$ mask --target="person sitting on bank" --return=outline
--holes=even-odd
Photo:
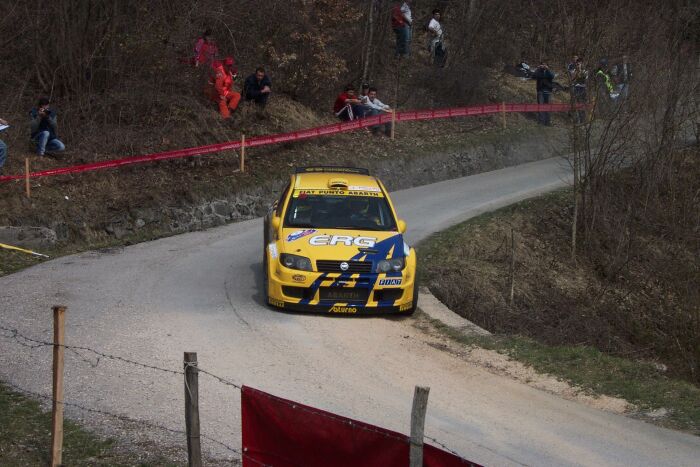
[[[338,95],[334,104],[333,111],[338,118],[344,121],[350,121],[359,118],[363,118],[365,115],[365,107],[356,95],[356,89],[352,84],[348,84],[345,88],[344,92]]]
[[[50,108],[50,103],[49,99],[45,97],[41,97],[38,101],[37,106],[30,111],[30,121],[31,139],[36,145],[37,154],[40,156],[48,155],[65,150],[65,145],[57,138],[57,113]]]
[[[206,92],[210,99],[218,103],[220,114],[223,119],[228,119],[231,115],[238,107],[241,96],[233,87],[237,72],[233,57],[227,57],[222,61],[216,60],[212,66],[213,75],[209,80]]]
[[[373,87],[369,87],[368,97],[366,105],[369,109],[365,114],[366,117],[378,115],[385,113],[391,113],[392,111],[389,105],[382,103],[377,97],[377,88]],[[392,122],[388,122],[384,124],[386,136],[391,136]],[[374,134],[378,134],[381,129],[381,125],[377,125],[370,128]]]
[[[7,154],[7,146],[0,138],[0,176],[3,172],[3,167],[5,163]],[[0,131],[2,131],[10,125],[6,121],[0,118]]]
[[[245,97],[246,101],[253,101],[258,105],[262,107],[266,106],[271,90],[272,83],[265,70],[263,67],[258,67],[255,72],[246,78],[244,88]]]

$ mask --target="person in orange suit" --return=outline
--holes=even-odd
[[[227,119],[231,116],[231,112],[236,110],[242,95],[233,89],[234,81],[237,75],[237,69],[234,64],[233,57],[227,57],[222,61],[215,61],[213,65],[214,73],[209,82],[210,86],[209,94],[213,101],[217,101],[222,118]]]

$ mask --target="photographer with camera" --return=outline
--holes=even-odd
[[[550,70],[545,62],[541,62],[535,71],[533,77],[536,81],[537,100],[538,104],[549,104],[553,86],[554,73]],[[538,123],[548,126],[551,124],[549,112],[538,112]]]
[[[37,106],[30,111],[30,119],[31,139],[36,145],[37,154],[40,156],[48,155],[65,150],[65,145],[57,137],[57,115],[55,111],[51,109],[49,99],[45,97],[41,97],[38,101]]]

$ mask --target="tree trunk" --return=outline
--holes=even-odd
[[[374,25],[374,0],[368,0],[369,7],[368,11],[367,26],[368,31],[367,38],[366,47],[363,68],[362,80],[364,83],[368,82],[369,74],[370,58],[372,54],[373,41]]]

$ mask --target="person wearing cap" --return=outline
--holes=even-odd
[[[213,77],[209,81],[209,95],[211,99],[218,102],[220,114],[223,119],[228,119],[233,111],[237,109],[242,95],[233,89],[234,81],[237,75],[237,69],[233,58],[230,56],[221,61],[215,61],[213,65],[214,73]]]

